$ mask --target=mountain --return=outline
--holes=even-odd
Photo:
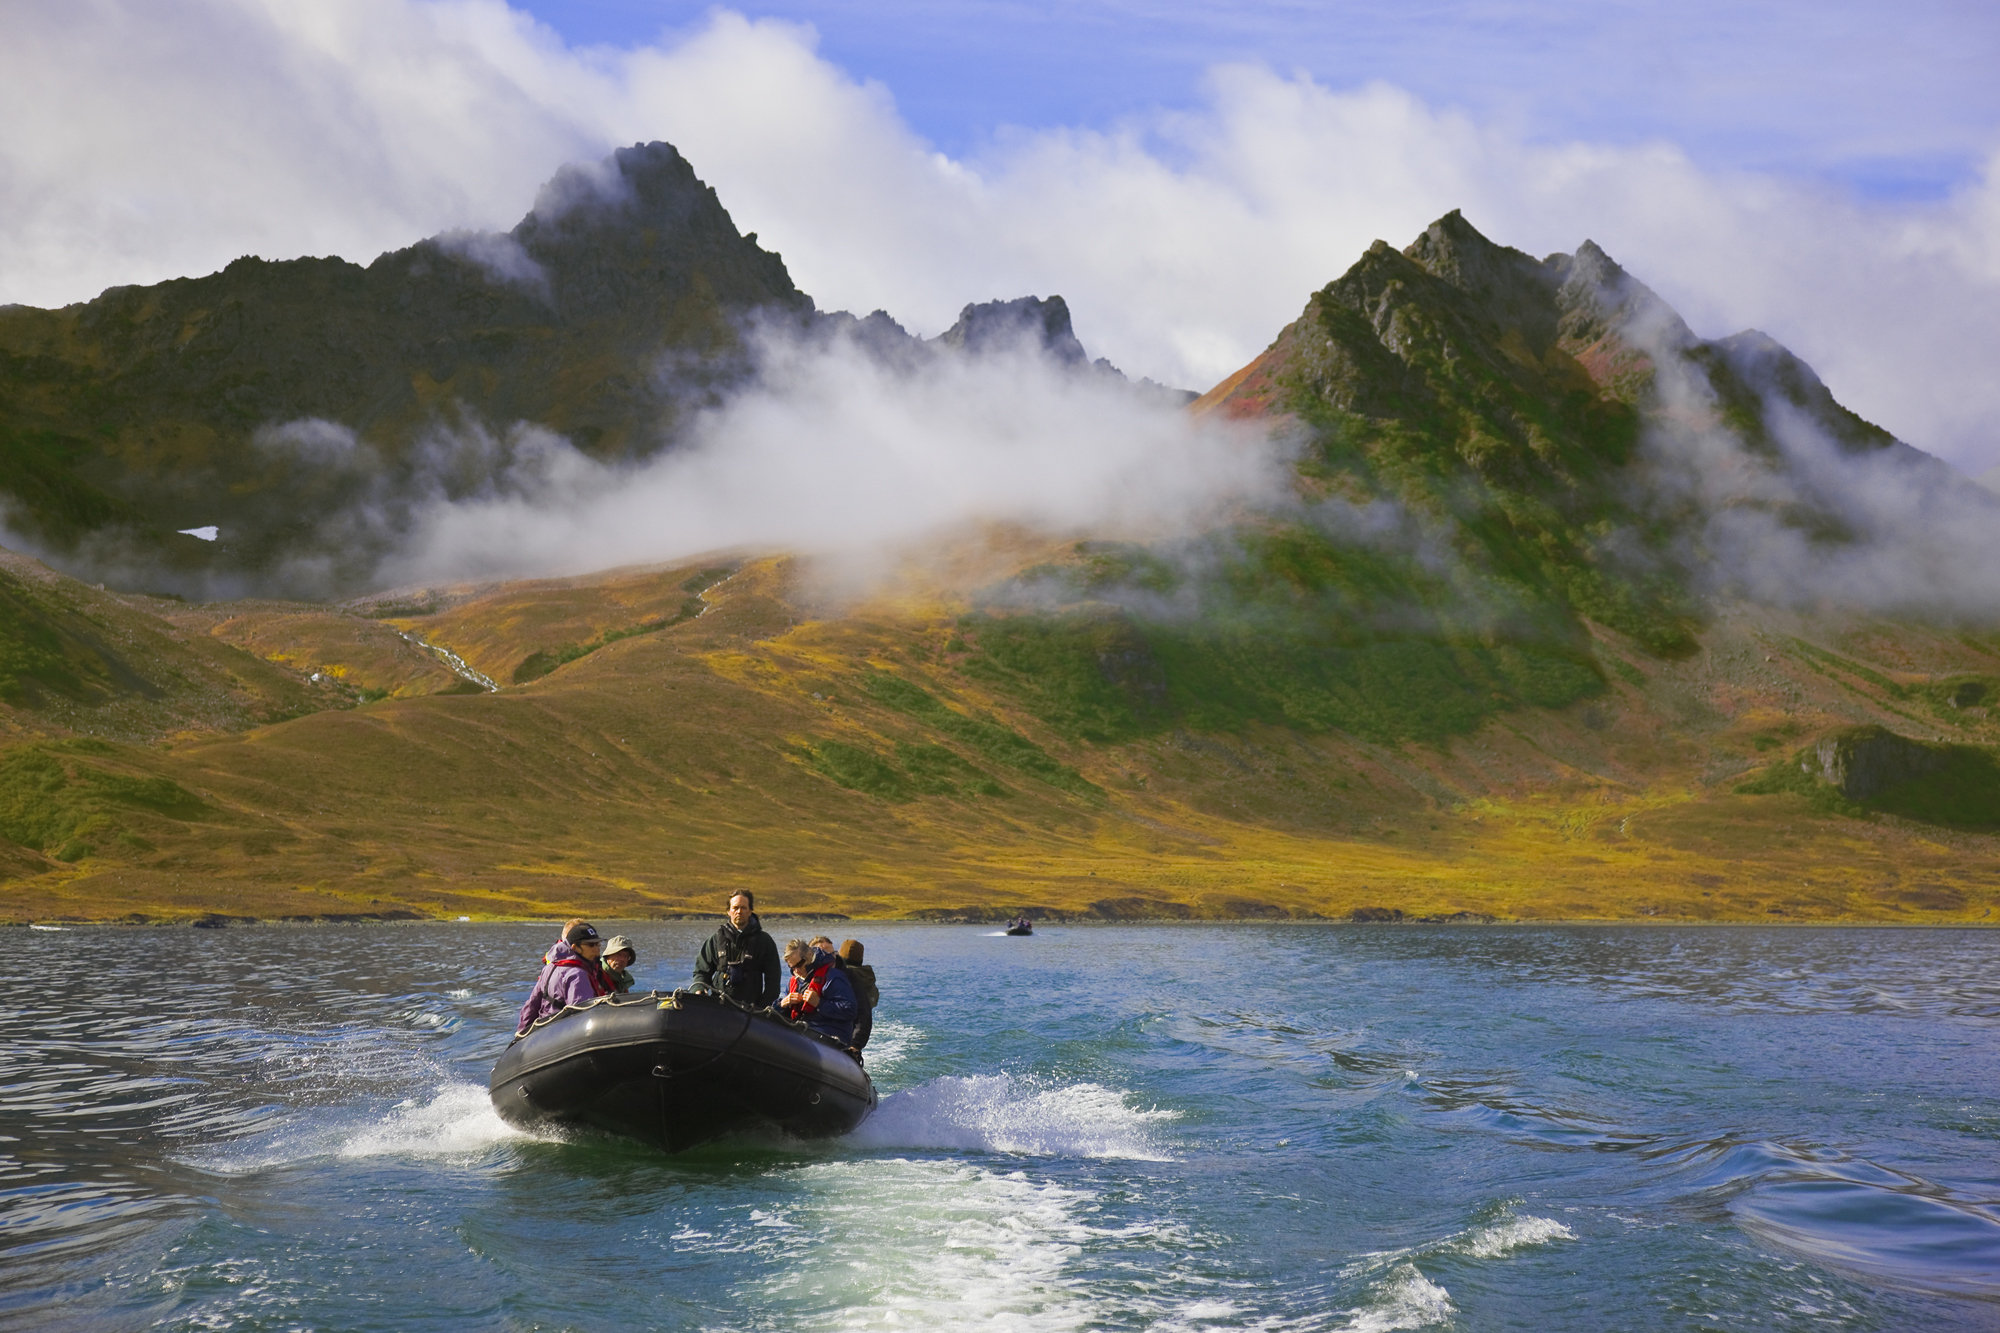
[[[350,523],[326,530],[325,515],[481,488],[506,452],[513,422],[537,423],[602,459],[655,451],[686,412],[707,403],[745,371],[740,338],[753,317],[807,318],[813,310],[777,257],[738,232],[714,193],[670,145],[653,143],[620,150],[602,165],[566,168],[544,188],[533,209],[510,233],[441,235],[363,266],[338,259],[239,260],[212,276],[109,290],[93,301],[55,311],[0,307],[0,447],[9,525],[60,560],[105,571],[113,581],[194,592],[352,590],[372,569],[371,533]],[[221,539],[204,543],[177,530],[215,524]]]
[[[650,142],[558,173],[511,232],[442,234],[360,266],[340,259],[240,260],[207,277],[118,289],[64,310],[0,308],[0,527],[59,566],[117,587],[205,598],[351,596],[374,587],[377,567],[427,503],[500,494],[541,464],[557,438],[604,462],[638,460],[677,444],[692,414],[716,405],[756,373],[752,333],[770,328],[827,340],[845,335],[887,362],[915,371],[937,355],[979,355],[1018,348],[1074,368],[1089,365],[1061,296],[969,304],[946,334],[924,341],[879,310],[865,319],[818,313],[776,256],[738,232],[716,195],[670,145]],[[1103,360],[1094,372],[1124,380]]]
[[[429,425],[459,410],[443,400],[263,380],[261,405],[177,456],[131,422],[220,409],[155,364],[144,382],[93,343],[33,393],[9,389],[8,415],[123,403],[128,426],[35,454],[14,493],[28,512],[75,517],[76,552],[103,558],[116,528],[221,526],[208,572],[254,581],[318,555],[326,585],[363,584],[351,600],[194,602],[108,591],[15,558],[0,592],[0,913],[12,919],[707,913],[728,888],[754,886],[773,911],[989,918],[1021,909],[1080,916],[1979,921],[2000,901],[2000,617],[1907,609],[1904,584],[1877,584],[1842,602],[1814,572],[1896,563],[1899,537],[1856,497],[1888,481],[1978,524],[1990,513],[1932,462],[1841,407],[1807,365],[1759,333],[1705,341],[1593,244],[1541,259],[1492,243],[1454,212],[1400,251],[1381,243],[1316,294],[1259,358],[1197,400],[1192,410],[1266,428],[1290,451],[1291,494],[1209,529],[1141,542],[957,533],[859,604],[831,605],[808,571],[780,552],[743,552],[569,579],[373,590],[311,531],[256,517],[318,495],[317,512],[364,513],[378,493],[338,461],[364,449],[383,475],[444,485]],[[650,147],[563,181],[513,234],[416,246],[468,293],[583,317],[520,375],[573,374],[567,388],[487,379],[476,329],[433,310],[440,340],[472,351],[437,381],[489,425],[532,410],[574,424],[585,401],[632,423],[729,391],[747,319],[784,319],[811,337],[848,338],[915,375],[939,358],[1017,348],[1096,375],[1058,297],[972,305],[944,338],[915,339],[886,314],[818,316],[673,155]],[[625,306],[614,288],[664,240],[646,221],[679,200],[704,223],[706,267]],[[677,368],[643,383],[575,371],[586,348]],[[9,319],[72,321],[104,301],[149,311],[163,289]],[[241,511],[166,507],[176,485],[211,499],[240,486]],[[587,445],[614,458],[670,444],[606,429]],[[243,315],[277,348],[293,327],[263,308]],[[1773,597],[1759,570],[1807,581],[1812,597]],[[609,229],[564,250],[559,227]],[[391,356],[381,386],[419,383]]]

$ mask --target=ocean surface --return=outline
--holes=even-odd
[[[1278,926],[1051,927],[1019,940],[978,927],[773,921],[780,939],[818,925],[866,940],[884,995],[869,1061],[884,1099],[876,1116],[848,1139],[817,1145],[744,1138],[672,1158],[610,1138],[531,1138],[493,1116],[484,1083],[554,929],[468,925],[13,930],[0,973],[0,1327],[30,1329],[770,1329],[1271,1330],[2000,1329],[2000,933],[1889,930]],[[606,923],[636,938],[641,987],[684,984],[705,924]]]

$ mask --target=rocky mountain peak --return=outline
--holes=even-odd
[[[672,145],[658,141],[621,148],[599,162],[566,165],[540,190],[533,209],[506,237],[544,273],[561,309],[645,309],[688,292],[697,273],[724,306],[777,306],[809,311],[813,303],[794,285],[779,256],[757,247],[754,235],[742,236],[715,192]]]
[[[1060,294],[1045,298],[1029,296],[1011,300],[969,304],[963,308],[956,323],[937,339],[941,344],[972,353],[1027,347],[1051,356],[1066,365],[1087,365],[1089,357],[1074,333],[1068,306]]]

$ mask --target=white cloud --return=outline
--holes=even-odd
[[[684,447],[639,465],[602,465],[552,437],[506,441],[507,467],[483,469],[498,480],[482,494],[449,496],[441,490],[386,526],[406,529],[381,577],[392,584],[469,577],[574,573],[734,547],[781,548],[865,561],[973,523],[1013,524],[1044,531],[1147,535],[1194,526],[1238,503],[1272,500],[1284,494],[1281,471],[1262,437],[1195,421],[1173,401],[1027,351],[925,357],[920,369],[897,368],[844,339],[804,343],[775,331],[756,338],[761,369],[756,386],[695,421]]]
[[[1707,336],[1760,326],[1814,363],[1842,401],[1914,443],[1976,470],[2000,461],[2000,376],[2000,151],[1978,184],[1938,203],[1868,204],[1781,177],[1705,172],[1673,146],[1547,145],[1431,107],[1387,85],[1338,91],[1247,65],[1216,68],[1193,109],[1140,113],[1115,130],[1014,133],[967,162],[936,154],[900,120],[890,94],[818,58],[808,29],[721,13],[684,36],[635,50],[574,49],[496,0],[353,0],[333,6],[266,0],[31,0],[10,8],[0,84],[0,299],[48,303],[86,298],[104,285],[215,269],[237,254],[341,253],[360,260],[445,228],[510,226],[559,164],[650,137],[672,140],[825,308],[888,309],[922,332],[942,328],[965,300],[1059,291],[1069,298],[1085,345],[1134,372],[1199,389],[1243,362],[1378,236],[1400,244],[1452,206],[1497,239],[1541,253],[1592,238],[1669,299]]]

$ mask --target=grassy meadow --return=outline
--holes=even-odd
[[[1423,672],[1377,673],[1365,643],[1314,683],[1267,671],[1265,692],[1229,713],[1199,712],[1204,650],[1103,614],[1019,622],[922,579],[838,604],[794,561],[750,559],[435,594],[353,609],[171,610],[183,627],[300,668],[319,655],[351,691],[316,711],[256,727],[119,740],[91,735],[90,719],[18,741],[0,754],[0,831],[17,850],[0,859],[0,920],[179,920],[214,914],[250,918],[705,914],[740,885],[774,913],[984,919],[1021,911],[1090,918],[1303,918],[1947,923],[1989,921],[2000,892],[2000,836],[1987,827],[1827,802],[1810,785],[1758,782],[1825,730],[1867,721],[1981,747],[2000,737],[1965,685],[2000,675],[1993,643],[1941,631],[1726,616],[1706,628],[1699,652],[1661,659],[1601,626],[1562,650],[1571,683],[1541,701],[1489,651]],[[387,632],[447,647],[501,690],[447,683]],[[1074,672],[1075,644],[1109,658],[1129,671]],[[1274,655],[1245,635],[1226,651]]]

